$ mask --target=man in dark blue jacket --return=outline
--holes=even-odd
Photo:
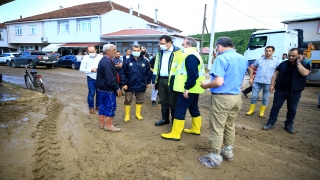
[[[121,96],[122,92],[119,86],[119,76],[116,70],[115,65],[112,59],[115,55],[116,51],[116,47],[112,44],[107,44],[103,46],[103,51],[107,54],[100,61],[98,65],[97,74],[97,89],[99,94],[100,100],[99,119],[100,123],[100,127],[107,131],[117,132],[122,130],[114,126],[112,122],[114,115],[115,117],[116,105],[116,95]]]
[[[287,100],[287,109],[288,109],[286,117],[285,125],[284,129],[289,133],[294,134],[295,132],[294,128],[292,127],[294,118],[295,118],[297,106],[301,97],[301,93],[304,89],[306,83],[306,79],[310,71],[310,60],[305,60],[301,52],[299,56],[299,48],[294,48],[289,51],[288,56],[288,60],[281,63],[277,68],[275,72],[272,77],[270,88],[270,93],[275,91],[273,104],[268,121],[266,125],[261,128],[264,130],[269,130],[273,128],[280,110],[285,100]]]
[[[125,116],[124,121],[129,123],[130,119],[130,109],[134,93],[136,97],[136,118],[141,121],[143,118],[141,115],[141,110],[144,99],[144,94],[148,85],[151,81],[151,75],[150,66],[148,60],[144,58],[141,54],[141,47],[139,44],[135,44],[131,47],[132,53],[129,59],[124,60],[120,74],[121,83],[120,83],[125,91],[125,103],[124,101],[125,109]]]

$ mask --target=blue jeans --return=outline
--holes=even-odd
[[[98,93],[100,97],[100,102],[99,115],[101,115],[109,117],[113,117],[115,116],[116,106],[117,108],[116,99],[116,93],[110,92],[104,92],[98,91]]]
[[[269,93],[270,84],[267,84],[254,82],[252,86],[252,93],[251,104],[256,104],[256,103],[258,99],[260,90],[263,89],[263,95],[262,104],[263,106],[267,106],[268,104],[270,92]]]
[[[87,103],[88,101],[89,108],[94,108],[94,97],[96,94],[96,107],[97,109],[100,105],[100,103],[99,94],[97,92],[96,84],[96,80],[91,78],[88,76],[87,76],[88,92]]]
[[[196,117],[200,116],[200,112],[198,106],[198,104],[199,94],[194,94],[190,93],[189,92],[187,100],[183,95],[183,93],[179,92],[178,93],[177,101],[177,105],[176,105],[174,118],[177,119],[181,120],[185,120],[186,112],[187,109],[189,109],[189,111],[192,117]]]
[[[270,112],[270,115],[268,120],[267,125],[272,125],[272,126],[276,123],[278,114],[279,114],[279,110],[280,110],[285,100],[287,100],[287,111],[288,109],[286,116],[285,126],[289,126],[293,124],[293,120],[294,120],[296,114],[296,110],[301,96],[301,91],[299,92],[293,92],[280,90],[276,90],[274,96],[274,98],[272,108]]]

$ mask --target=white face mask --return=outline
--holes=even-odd
[[[160,49],[163,50],[167,50],[167,49],[166,45],[160,45]]]
[[[220,47],[217,46],[216,45],[215,52],[217,56],[221,54],[219,52],[218,49]]]
[[[132,52],[132,55],[135,57],[139,57],[141,53],[142,52]]]
[[[96,55],[96,53],[89,53],[89,57],[94,58]]]
[[[180,49],[183,53],[184,51],[184,47],[183,45]]]

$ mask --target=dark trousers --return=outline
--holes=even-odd
[[[243,91],[244,94],[248,94],[248,93],[252,92],[252,86],[249,87],[244,90]]]
[[[274,96],[273,104],[272,107],[268,121],[267,125],[272,125],[272,126],[276,123],[279,112],[285,100],[287,100],[287,110],[285,125],[286,126],[292,125],[296,114],[296,110],[301,96],[301,91],[299,92],[293,92],[281,90],[276,90]]]
[[[175,119],[184,120],[186,115],[186,110],[189,109],[189,111],[192,117],[196,117],[200,116],[200,112],[198,106],[198,104],[199,94],[194,94],[190,93],[189,92],[187,100],[183,95],[183,93],[179,92],[178,91],[177,104],[175,114]]]
[[[88,91],[88,95],[87,100],[89,108],[94,108],[94,96],[96,96],[96,108],[98,108],[100,104],[99,93],[97,93],[96,82],[96,80],[91,78],[88,75],[87,77]]]
[[[157,83],[158,85],[159,102],[161,105],[162,109],[166,109],[170,107],[171,109],[175,109],[177,104],[177,92],[171,91],[170,90],[168,84],[168,78],[162,78],[160,77]]]
[[[2,83],[2,74],[0,74],[0,83]]]

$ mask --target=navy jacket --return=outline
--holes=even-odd
[[[185,83],[184,88],[186,89],[190,89],[196,85],[196,81],[198,78],[199,77],[198,66],[200,63],[199,59],[195,56],[196,55],[191,54],[186,57],[185,62],[187,73],[187,81]]]
[[[97,77],[96,82],[97,89],[101,91],[108,92],[115,92],[120,89],[119,88],[117,77],[117,72],[115,66],[115,65],[112,60],[109,57],[105,56],[100,60],[100,61],[98,65]]]
[[[306,83],[307,76],[302,76],[299,72],[297,67],[295,66],[293,70],[292,81],[291,92],[298,92],[304,90]],[[287,61],[284,61],[278,66],[277,71],[279,71],[278,78],[277,76],[275,88],[276,90],[278,89],[280,84],[283,77],[284,76],[286,75],[285,72],[289,63],[290,63],[288,59]],[[306,60],[304,60],[300,63],[307,69],[310,70],[310,61]]]
[[[128,87],[129,88],[125,91],[132,92],[144,92],[146,89],[146,85],[151,83],[151,77],[152,75],[150,69],[149,61],[142,56],[139,57],[136,61],[132,55],[131,55],[129,59],[124,60],[123,63],[120,73],[121,84],[122,86],[127,85]]]

